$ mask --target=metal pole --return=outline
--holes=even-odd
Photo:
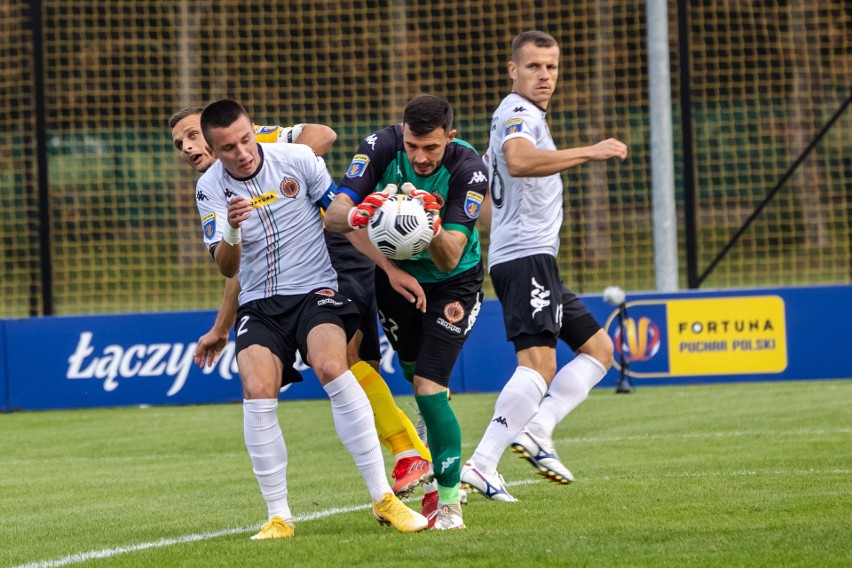
[[[689,42],[688,0],[678,0],[678,17],[680,68],[680,96],[683,166],[684,204],[687,283],[690,289],[698,288],[700,284],[698,277],[697,231],[697,204],[694,165],[691,92],[690,87],[691,80]]]
[[[50,201],[47,152],[48,146],[46,120],[45,75],[43,45],[44,38],[41,0],[31,0],[31,12],[33,51],[33,69],[35,89],[36,136],[36,166],[39,221],[39,259],[42,300],[41,315],[53,315],[51,227],[50,222]],[[30,309],[30,316],[38,316],[38,302],[32,299]]]
[[[676,291],[678,286],[677,218],[675,208],[672,129],[668,34],[667,0],[646,0],[648,36],[648,61],[650,108],[651,176],[652,184],[656,287],[657,291]]]

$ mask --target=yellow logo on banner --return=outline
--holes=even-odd
[[[273,190],[258,196],[253,197],[250,201],[252,208],[256,208],[270,204],[278,200],[278,194]]]
[[[667,301],[667,317],[670,369],[671,375],[694,375],[776,373],[783,371],[787,366],[785,307],[782,298],[775,296],[755,296],[734,298],[715,298]]]

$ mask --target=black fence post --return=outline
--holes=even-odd
[[[50,215],[51,211],[48,172],[48,152],[44,57],[43,48],[44,36],[42,6],[41,0],[31,0],[30,4],[32,28],[33,56],[33,67],[35,90],[36,134],[36,166],[39,224],[39,250],[38,261],[40,269],[42,315],[53,315],[52,266],[51,232]],[[31,316],[38,316],[37,299],[31,298]]]
[[[688,0],[678,0],[678,32],[680,85],[679,91],[680,97],[683,163],[683,179],[687,284],[690,289],[699,288],[697,257],[697,235],[695,183],[690,85],[691,81],[689,39]]]

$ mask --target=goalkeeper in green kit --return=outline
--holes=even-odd
[[[413,384],[416,401],[425,424],[437,482],[437,502],[423,503],[423,512],[435,530],[464,529],[460,501],[461,429],[449,403],[448,386],[452,369],[478,315],[481,303],[484,273],[475,223],[489,186],[483,162],[471,145],[455,138],[452,107],[445,99],[423,94],[411,100],[405,108],[402,123],[374,132],[364,139],[338,187],[338,193],[327,210],[325,223],[328,230],[346,232],[366,227],[376,210],[396,187],[423,202],[425,209],[433,215],[436,233],[427,250],[407,260],[393,261],[383,256],[372,245],[364,231],[357,231],[354,242],[377,263],[376,292],[381,324],[398,355],[406,378]]]

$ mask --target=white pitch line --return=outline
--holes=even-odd
[[[225,536],[252,532],[258,529],[257,525],[249,527],[235,528],[171,538],[166,538],[155,541],[125,546],[73,554],[58,559],[33,562],[16,566],[13,568],[58,568],[98,559],[109,558],[123,554],[186,543],[202,541]],[[328,509],[295,517],[295,522],[306,522],[320,519],[335,515],[370,509],[370,505],[359,505],[349,507]],[[528,485],[539,481],[530,479],[506,483],[510,486]],[[404,501],[414,500],[410,498]]]

